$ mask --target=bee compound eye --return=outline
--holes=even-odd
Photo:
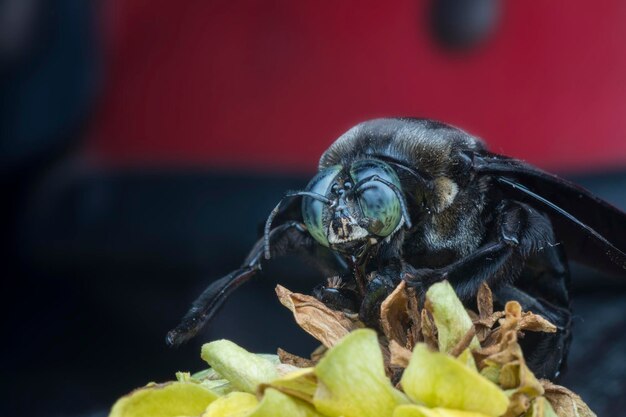
[[[324,213],[324,204],[319,201],[313,199],[305,196],[302,203],[302,213],[304,221],[310,234],[321,244],[325,246],[329,245],[327,237],[327,234],[323,225]]]
[[[362,191],[359,194],[359,204],[364,216],[372,220],[371,224],[376,226],[376,230],[370,231],[377,235],[383,237],[389,236],[398,226],[402,218],[402,214],[400,202],[396,194],[391,188],[384,184],[379,182],[367,182],[361,187]]]
[[[309,232],[318,242],[324,246],[329,246],[327,235],[327,228],[324,224],[324,220],[328,209],[328,205],[320,201],[310,197],[304,196],[302,200],[302,216]],[[307,186],[306,190],[326,197],[334,190],[336,185],[335,180],[341,171],[342,166],[332,166],[321,171],[311,180]]]
[[[349,172],[357,188],[354,193],[358,196],[358,202],[364,217],[370,219],[371,228],[370,232],[381,237],[389,236],[398,226],[402,219],[402,207],[397,194],[386,182],[401,190],[401,183],[394,170],[387,164],[378,160],[368,159],[354,163]]]

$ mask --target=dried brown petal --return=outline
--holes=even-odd
[[[304,358],[288,352],[278,347],[277,354],[279,359],[282,364],[287,364],[295,366],[301,368],[305,368],[315,366],[316,362],[312,360]]]
[[[553,333],[557,330],[556,326],[541,316],[534,314],[530,312],[525,312],[519,322],[519,326],[520,330],[524,331],[524,330],[536,332],[542,332]]]
[[[544,318],[531,312],[522,312],[520,303],[514,301],[510,301],[506,304],[504,312],[495,312],[491,316],[473,322],[477,329],[477,334],[482,346],[483,350],[501,342],[505,336],[512,332],[516,333],[526,331],[538,331],[551,333],[556,331],[556,327]],[[485,330],[494,326],[496,319],[501,326],[492,330]]]
[[[431,314],[424,308],[421,313],[421,329],[424,341],[428,347],[432,350],[438,350],[438,342],[436,328]]]
[[[483,318],[479,318],[476,322],[485,326],[487,326],[490,328],[502,318],[506,315],[504,311],[499,311],[493,313],[489,316]]]
[[[324,356],[328,349],[323,345],[319,345],[311,354],[311,360],[317,363]]]
[[[487,318],[493,314],[493,298],[492,293],[489,287],[486,282],[483,282],[477,294],[477,304],[479,315],[481,319]]]
[[[405,289],[406,285],[405,280],[401,282],[382,303],[380,309],[381,326],[384,334],[389,341],[396,341],[402,346],[406,346],[408,341],[407,329],[411,322],[409,317],[408,306],[408,298]]]
[[[555,412],[550,403],[543,397],[538,397],[532,401],[531,406],[527,412],[523,417],[560,417]]]
[[[458,343],[452,349],[449,353],[453,356],[457,357],[458,356],[469,347],[476,334],[476,329],[472,326],[466,333]]]
[[[407,332],[407,344],[405,347],[410,350],[418,343],[424,340],[421,329],[421,317],[418,298],[414,288],[407,288],[406,292],[408,301],[408,313],[411,320],[411,324]]]
[[[522,309],[520,304],[516,301],[508,301],[505,306],[505,311],[507,318],[512,317],[516,318],[520,318],[522,313]]]
[[[477,350],[473,350],[472,352],[477,363],[482,365],[482,363],[486,358],[499,352],[501,347],[497,344],[493,344],[491,345]],[[481,367],[483,366],[478,366]]]
[[[486,354],[489,351],[496,352],[490,354],[485,360],[496,364],[501,365],[517,360],[522,356],[521,349],[517,343],[517,333],[514,331],[510,331],[503,334],[499,343],[488,348],[478,350],[478,353]]]
[[[505,316],[503,319],[499,320],[500,326],[499,330],[502,335],[512,331],[516,332],[519,328],[519,322],[522,316],[522,312],[521,305],[516,301],[508,301],[505,306]]]
[[[514,361],[502,365],[500,370],[499,377],[499,385],[504,389],[514,389],[520,385],[520,365],[519,361]]]
[[[543,386],[545,391],[544,395],[550,403],[559,417],[597,417],[595,413],[585,404],[581,397],[564,387],[554,384],[547,380],[539,380]]]
[[[397,366],[403,368],[407,367],[411,357],[411,351],[400,345],[396,342],[392,340],[389,345],[390,357],[390,364],[393,366]]]
[[[478,314],[472,310],[470,309],[466,309],[466,311],[469,316],[473,322],[476,321],[480,320],[480,318]]]
[[[492,329],[494,325],[498,322],[498,320],[504,317],[505,313],[501,311],[490,314],[488,317],[473,319],[473,323],[476,328],[476,333],[478,338],[481,343],[487,340],[492,333]],[[497,338],[490,338],[493,342],[497,341]]]
[[[299,326],[322,343],[327,347],[331,347],[351,331],[359,327],[356,322],[345,317],[342,312],[335,311],[330,309],[314,297],[292,292],[279,285],[276,288],[276,292],[281,303],[292,311],[295,319]]]
[[[518,392],[522,392],[526,394],[531,398],[543,395],[545,391],[543,387],[534,374],[528,367],[525,362],[521,362],[519,372],[520,385],[517,390]]]
[[[526,365],[522,351],[518,341],[518,332],[521,328],[523,317],[532,317],[521,311],[521,306],[516,302],[508,302],[505,309],[505,318],[500,320],[500,327],[490,333],[486,341],[490,344],[473,353],[481,368],[481,374],[495,382],[504,389],[513,390],[509,407],[504,417],[518,417],[532,409],[543,410],[543,403],[539,404],[535,400],[543,395],[544,390],[542,385]],[[540,321],[532,319],[533,324]]]
[[[507,411],[500,417],[518,417],[525,413],[529,409],[531,405],[531,399],[527,395],[523,393],[515,392],[509,398],[510,402]]]
[[[501,328],[498,328],[491,330],[487,335],[485,339],[481,342],[481,347],[482,345],[483,349],[498,345],[502,336],[502,330]]]

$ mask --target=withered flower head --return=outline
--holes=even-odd
[[[494,312],[491,292],[485,284],[478,293],[478,312],[467,312],[449,284],[444,282],[433,285],[427,292],[424,305],[419,307],[415,294],[401,283],[381,305],[381,334],[366,328],[356,317],[330,309],[313,297],[294,293],[280,286],[276,290],[280,302],[292,312],[296,322],[322,345],[308,359],[279,350],[277,356],[253,354],[229,341],[221,340],[204,344],[201,356],[212,368],[195,374],[177,373],[177,381],[161,384],[149,384],[119,399],[111,410],[111,417],[380,417],[590,417],[595,416],[578,396],[565,388],[536,378],[526,365],[517,336],[526,331],[555,332],[555,327],[540,316],[522,310],[517,302],[508,302],[504,311]]]

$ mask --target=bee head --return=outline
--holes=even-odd
[[[393,234],[404,224],[410,227],[410,222],[400,182],[394,170],[387,164],[378,160],[368,159],[354,162],[348,168],[339,165],[329,167],[321,171],[311,180],[306,189],[310,195],[304,195],[302,202],[302,215],[309,232],[320,244],[342,252],[352,252],[356,246],[361,246],[366,243],[375,243]],[[324,199],[316,198],[311,195],[322,195]]]

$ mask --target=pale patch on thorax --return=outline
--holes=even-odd
[[[434,180],[435,190],[434,189],[435,197],[435,209],[437,213],[440,213],[452,205],[456,196],[457,196],[459,190],[458,186],[454,181],[447,177],[440,177]]]

